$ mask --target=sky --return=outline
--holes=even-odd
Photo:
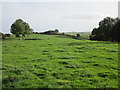
[[[118,2],[120,0],[2,0],[2,2]]]
[[[75,0],[73,3],[73,0],[68,1],[66,0],[65,1],[61,0],[60,2],[57,0],[51,0],[51,2],[48,2],[48,0],[45,0],[43,3],[42,0],[39,0],[39,2],[36,0],[32,1],[34,0],[23,2],[26,0],[22,1],[19,1],[19,0],[15,2],[15,0],[11,0],[8,2],[9,0],[4,0],[1,6],[1,2],[0,4],[0,8],[2,6],[2,10],[0,9],[2,14],[2,17],[0,14],[0,23],[2,23],[0,30],[2,30],[3,33],[10,33],[10,28],[13,22],[14,24],[15,20],[19,18],[28,23],[32,29],[36,32],[42,32],[44,31],[57,29],[61,32],[88,32],[92,31],[93,28],[98,27],[98,23],[104,18],[109,16],[110,17],[114,18],[118,17],[118,1],[116,0],[108,0],[110,1],[104,0],[103,1],[97,0],[90,0],[92,1],[84,0]],[[105,1],[107,2],[104,2]]]

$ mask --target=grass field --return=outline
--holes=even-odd
[[[118,44],[113,42],[96,41],[84,40],[80,40],[53,35],[43,35],[35,34],[28,37],[31,38],[37,38],[38,40],[21,40],[13,38],[9,40],[3,40],[2,43],[2,68],[1,68],[3,75],[2,79],[3,81],[2,87],[5,88],[117,88],[118,82]]]
[[[85,39],[89,40],[89,38],[90,40],[89,35],[84,35],[80,34],[81,39]],[[71,35],[76,36],[78,34],[65,34],[67,35]],[[62,35],[62,37],[63,37],[63,36]]]

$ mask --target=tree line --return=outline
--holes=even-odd
[[[120,18],[115,18],[107,17],[105,18],[99,22],[99,26],[98,28],[94,28],[92,31],[91,35],[90,36],[90,40],[94,40],[105,41],[116,41],[120,42],[119,38],[120,32]],[[24,39],[25,36],[33,33],[33,29],[31,28],[30,28],[29,24],[25,22],[21,19],[17,19],[11,26],[10,32],[15,35],[17,36],[15,37],[21,37],[21,35]],[[58,32],[57,28],[54,32],[57,33],[55,32],[59,33]],[[49,33],[47,32],[51,33],[51,31],[48,31],[43,33]]]
[[[92,31],[91,35],[90,36],[90,40],[94,40],[105,41],[116,41],[120,42],[119,38],[120,32],[120,18],[115,18],[107,17],[105,18],[99,22],[99,27],[98,28],[94,28]]]

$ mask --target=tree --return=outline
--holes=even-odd
[[[99,27],[100,33],[105,34],[103,36],[103,40],[107,41],[110,37],[109,36],[110,32],[112,27],[116,24],[117,20],[109,17],[104,18],[102,21],[99,22]]]
[[[24,36],[26,34],[27,35],[31,34],[33,31],[32,27],[31,29],[28,23],[24,22],[25,28]]]
[[[110,38],[111,36],[112,41],[119,41],[120,43],[120,38],[119,40],[120,36],[119,37],[120,33],[120,18],[116,18],[117,22],[111,29],[110,34]]]
[[[55,29],[55,32],[58,33],[60,31],[57,29]]]
[[[21,19],[17,19],[11,26],[11,30],[10,28],[11,33],[16,35],[16,37],[20,37],[22,34],[22,37],[26,37],[24,36],[32,33],[32,29],[30,28],[29,24],[25,22]]]
[[[115,32],[118,32],[118,26],[117,25],[119,24],[117,24],[119,20],[119,18],[114,18],[116,19],[113,18],[107,17],[105,18],[99,22],[99,27],[98,28],[94,28],[91,35],[90,34],[90,39],[93,40],[109,41],[114,41],[116,36],[117,36],[117,33]],[[114,36],[113,34],[114,32]]]
[[[49,30],[42,33],[44,34],[48,34],[53,35],[58,34],[59,30],[57,29],[53,30]]]
[[[81,38],[80,34],[76,34],[76,38],[79,38],[77,39]]]

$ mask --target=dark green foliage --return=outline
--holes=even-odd
[[[76,34],[76,37],[80,37],[80,34]]]
[[[80,39],[81,38],[80,34],[76,34],[76,37],[73,38]]]
[[[25,22],[21,19],[17,19],[11,26],[11,30],[10,28],[11,33],[16,35],[16,37],[20,37],[22,34],[22,37],[26,37],[24,36],[27,35],[31,34],[33,30],[30,28],[29,24]]]
[[[10,37],[12,35],[8,34],[5,34],[1,33],[2,38],[1,36],[2,39],[6,39],[6,37]]]
[[[49,30],[42,33],[40,34],[48,34],[53,35],[58,34],[59,30],[55,29],[56,30]]]
[[[120,42],[119,36],[120,34],[120,19],[117,19],[117,23],[113,26],[110,32],[110,37],[112,37],[113,42],[115,40]]]
[[[60,31],[57,29],[55,29],[55,32],[58,33]]]
[[[94,28],[91,35],[90,36],[91,41],[92,40],[107,41],[119,41],[118,36],[120,32],[120,19],[118,18],[113,19],[115,18],[113,18],[107,17],[105,18],[101,21],[99,23],[99,27],[98,28]]]

